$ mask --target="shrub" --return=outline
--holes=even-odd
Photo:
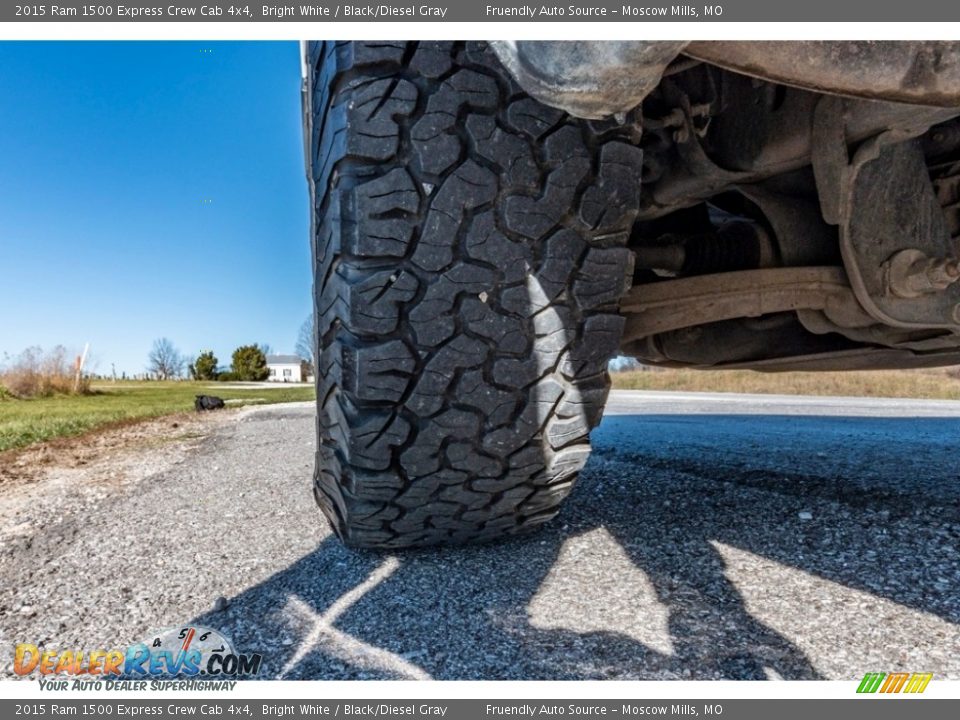
[[[229,371],[219,373],[216,377],[217,381],[229,382],[238,381],[241,379],[237,373]]]
[[[237,348],[233,353],[231,371],[238,376],[237,379],[247,381],[259,381],[266,380],[269,375],[269,371],[266,361],[266,357],[260,346],[254,345],[248,345]]]
[[[217,370],[218,360],[212,351],[203,351],[194,362],[190,364],[190,373],[193,378],[197,380],[213,380],[218,379]]]
[[[0,383],[9,395],[20,398],[39,397],[46,397],[57,394],[90,393],[89,377],[83,375],[76,386],[76,377],[66,349],[62,346],[57,346],[46,352],[39,347],[29,347],[0,371]]]

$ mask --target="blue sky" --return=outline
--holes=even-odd
[[[300,125],[298,49],[296,43],[94,42],[0,43],[0,359],[34,345],[80,350],[89,340],[95,372],[143,373],[153,339],[166,335],[186,355],[212,348],[224,365],[237,345],[268,342],[276,352],[292,352],[300,325],[310,312],[309,210]]]

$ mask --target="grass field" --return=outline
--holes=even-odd
[[[316,396],[313,387],[265,388],[258,387],[230,388],[207,382],[110,382],[93,386],[95,393],[90,395],[64,396],[21,400],[0,396],[0,452],[59,437],[77,435],[93,429],[121,422],[148,418],[192,410],[195,394],[210,394],[234,401],[229,406],[254,403],[263,404],[310,400]]]
[[[313,387],[229,387],[207,382],[110,382],[94,385],[95,394],[19,400],[0,395],[0,452],[59,437],[75,435],[113,424],[192,410],[195,394],[214,394],[230,401],[229,405],[282,403],[315,399]],[[679,369],[612,373],[613,386],[620,389],[707,392],[763,393],[813,395],[960,399],[960,378],[941,370],[919,371],[883,371],[832,373],[760,373],[748,371],[702,371]]]
[[[960,399],[960,379],[942,370],[867,371],[807,373],[801,372],[767,373],[734,370],[718,371],[679,369],[665,369],[652,371],[629,371],[612,374],[613,387],[620,389],[701,392],[718,392],[841,396],[890,397],[930,399]]]

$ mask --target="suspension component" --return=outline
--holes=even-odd
[[[733,220],[725,223],[713,232],[684,234],[674,233],[662,235],[652,244],[634,248],[635,258],[635,267],[652,270],[658,274],[666,277],[691,276],[771,267],[775,264],[776,250],[770,236],[760,224],[744,220]]]
[[[888,291],[901,298],[918,298],[925,294],[939,292],[945,289],[960,279],[960,261],[954,258],[938,259],[929,257],[919,249],[905,249],[893,255],[883,266]]]

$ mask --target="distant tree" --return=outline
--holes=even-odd
[[[303,376],[312,375],[316,364],[315,360],[314,339],[314,323],[313,316],[309,315],[304,321],[299,330],[297,341],[295,347],[295,352],[301,359],[303,367],[301,368]]]
[[[164,337],[154,341],[153,346],[148,356],[148,371],[158,379],[163,380],[179,377],[183,374],[185,363],[184,357],[169,339]]]
[[[203,351],[190,366],[190,375],[196,380],[204,380],[202,381],[215,380],[217,377],[217,372],[218,360],[212,351]]]
[[[261,351],[265,356],[273,354],[273,350],[271,345],[267,343],[257,343],[256,345]]]
[[[232,355],[231,372],[236,375],[238,380],[253,381],[263,381],[269,376],[265,354],[259,345],[245,345],[237,348]]]

